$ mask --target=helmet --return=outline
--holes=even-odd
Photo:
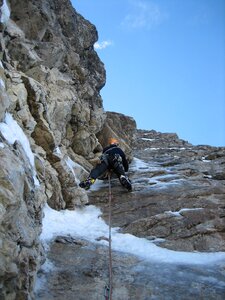
[[[110,144],[114,144],[118,145],[119,143],[117,139],[115,138],[109,138],[109,144],[112,145]]]

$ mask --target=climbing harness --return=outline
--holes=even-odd
[[[109,172],[108,176],[109,186],[109,196],[108,194],[109,202],[109,221],[108,219],[109,225],[109,239],[108,237],[109,243],[109,280],[108,285],[105,286],[105,290],[104,297],[105,295],[105,300],[112,300],[112,255],[111,238],[111,204],[112,200],[111,183],[111,176]]]

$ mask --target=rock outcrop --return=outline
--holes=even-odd
[[[108,137],[114,137],[118,139],[120,146],[125,152],[129,161],[131,162],[133,157],[132,150],[132,146],[135,140],[136,136],[136,124],[135,120],[131,117],[123,115],[123,114],[112,112],[107,112],[106,115],[106,119],[103,125],[103,127],[101,131],[97,134],[98,139],[102,146],[104,147],[108,145]]]

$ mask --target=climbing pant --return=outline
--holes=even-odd
[[[122,174],[123,175],[125,176],[125,172],[122,161],[122,157],[118,154],[103,154],[100,159],[101,161],[100,165],[99,163],[95,168],[93,168],[89,176],[91,178],[92,178],[96,179],[104,174],[107,170],[112,170],[119,178]]]

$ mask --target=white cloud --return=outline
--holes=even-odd
[[[132,5],[129,14],[127,14],[122,22],[122,26],[125,28],[134,29],[152,29],[152,28],[157,26],[163,22],[167,17],[168,19],[168,14],[163,12],[160,7],[156,4],[152,2],[139,0],[137,2],[136,0],[131,2]]]
[[[97,50],[101,50],[106,48],[114,44],[113,43],[113,42],[109,40],[110,41],[105,40],[107,41],[97,42],[94,44],[94,48]]]

